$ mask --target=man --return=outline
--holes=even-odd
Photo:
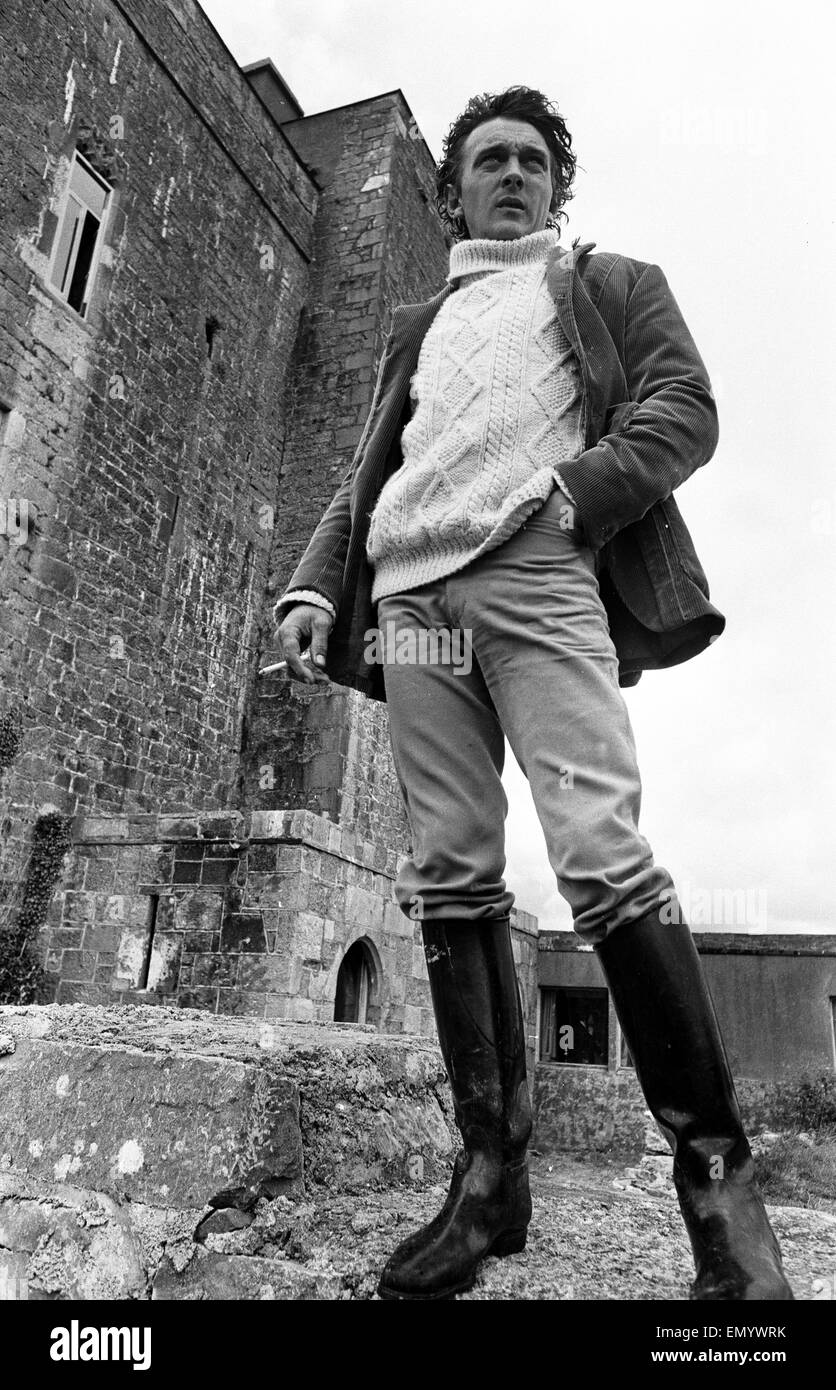
[[[701,651],[725,626],[671,494],[716,448],[716,412],[706,370],[659,267],[617,255],[559,246],[557,214],[568,197],[576,163],[563,119],[540,92],[516,88],[473,99],[448,133],[437,176],[438,208],[455,235],[447,287],[427,304],[396,309],[364,435],[352,463],[279,604],[281,645],[293,677],[309,682],[328,679],[323,668],[387,701],[394,760],[412,832],[411,853],[399,872],[394,894],[404,914],[420,918],[435,1016],[464,1146],[440,1215],[398,1247],[383,1270],[379,1292],[385,1298],[446,1298],[472,1285],[480,1259],[522,1250],[531,1214],[526,1152],[531,1126],[521,1006],[513,961],[504,866],[504,734],[528,778],[560,891],[572,907],[574,928],[598,953],[646,1100],[674,1151],[674,1181],[696,1261],[695,1299],[792,1299],[759,1191],[721,1037],[697,953],[670,879],[637,829],[641,791],[631,727],[619,685],[634,684],[643,669],[672,665]],[[395,644],[439,631],[465,635],[471,658],[466,671],[443,663],[400,660]]]

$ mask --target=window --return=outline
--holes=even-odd
[[[49,281],[61,297],[82,316],[86,313],[92,286],[96,260],[106,210],[111,191],[110,187],[92,168],[76,150],[64,208],[59,223]]]
[[[567,988],[542,989],[541,1036],[540,1060],[551,1061],[566,1065],[588,1065],[607,1066],[609,1038],[608,1011],[608,991],[604,988]]]

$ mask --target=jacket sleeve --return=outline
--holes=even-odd
[[[278,607],[278,604],[290,606],[306,603],[322,608],[329,613],[332,618],[336,619],[336,610],[333,604],[321,594],[316,591],[300,589],[301,590],[286,591],[282,598],[274,607]]]
[[[315,591],[332,605],[335,615],[339,606],[342,590],[344,569],[351,528],[350,493],[354,466],[353,462],[317,527],[283,595],[275,603],[273,609],[275,621],[280,622],[291,605],[302,600],[293,596],[295,591]]]
[[[360,463],[384,383],[389,360],[389,340],[388,338],[379,365],[373,396],[363,431],[352,460],[332,500],[314,532],[303,555],[282,595],[272,607],[276,624],[281,622],[288,608],[301,600],[296,592],[300,590],[317,592],[336,615],[339,609],[343,590],[344,571],[352,529],[351,506],[352,481]]]
[[[630,400],[615,410],[608,432],[575,459],[559,464],[566,491],[575,499],[587,540],[597,550],[623,528],[641,517],[656,503],[666,498],[715,452],[718,438],[717,411],[707,371],[660,266],[649,263],[638,277],[626,305],[623,362]]]

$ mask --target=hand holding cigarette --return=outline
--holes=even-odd
[[[267,674],[286,667],[292,677],[309,684],[326,682],[330,680],[324,668],[329,634],[333,625],[333,618],[323,607],[314,604],[300,603],[291,607],[277,630],[284,660],[261,668],[258,674]],[[307,649],[302,652],[303,644]]]

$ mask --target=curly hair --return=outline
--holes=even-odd
[[[445,228],[457,240],[469,239],[469,234],[459,221],[451,218],[446,205],[446,188],[448,184],[458,185],[464,144],[471,131],[484,122],[500,116],[525,121],[537,129],[545,141],[550,152],[553,184],[558,197],[557,221],[566,215],[559,211],[572,196],[571,187],[576,171],[576,157],[572,150],[572,138],[560,113],[542,92],[523,86],[513,86],[500,93],[485,93],[471,98],[464,110],[452,124],[442,144],[442,158],[436,169],[436,206]]]

